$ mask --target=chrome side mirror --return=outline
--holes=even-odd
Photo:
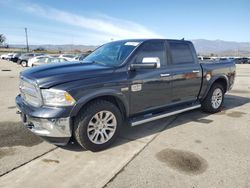
[[[152,64],[156,64],[156,68],[160,68],[161,64],[160,66],[160,59],[157,57],[144,57],[142,60],[142,64],[148,64],[146,63]]]

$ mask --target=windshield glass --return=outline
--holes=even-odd
[[[132,41],[134,42],[122,41],[118,41],[116,42],[112,42],[104,45],[100,47],[93,52],[84,59],[84,62],[93,62],[98,64],[102,64],[108,66],[117,66],[121,64],[129,55],[135,48],[137,46],[141,43],[140,42]]]

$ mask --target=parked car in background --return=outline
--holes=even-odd
[[[203,57],[203,61],[214,61],[209,57]]]
[[[40,59],[52,57],[49,55],[40,55],[42,56],[37,56],[33,57],[28,60],[28,67],[32,67],[34,62],[36,62]]]
[[[14,55],[16,53],[8,53],[6,60],[9,60],[10,62],[10,60]]]
[[[11,57],[10,61],[11,59],[11,61],[16,63],[21,55],[21,53],[13,53],[15,54]]]
[[[236,58],[233,60],[235,64],[247,64],[248,62],[248,58],[242,57],[244,58]]]
[[[81,54],[79,55],[74,58],[76,62],[77,61],[81,61],[88,55],[86,54]]]
[[[6,59],[8,56],[8,54],[2,54],[0,57],[2,59]]]
[[[231,60],[227,57],[223,57],[219,58],[219,61],[226,61]]]
[[[57,58],[61,55],[57,54],[52,54],[49,56],[56,58]]]
[[[246,58],[248,59],[247,62],[249,65],[250,63],[250,57]]]
[[[83,61],[86,56],[87,58],[87,54],[83,54],[81,55],[80,56],[78,60],[80,61]]]
[[[198,56],[198,60],[202,63],[210,62],[214,60],[209,57],[203,56]]]
[[[27,67],[28,65],[28,61],[31,57],[32,58],[36,56],[40,56],[45,54],[41,54],[29,53],[24,53],[26,54],[22,54],[19,58],[17,62],[17,64],[19,64],[23,66],[23,67]]]
[[[70,54],[63,54],[58,57],[63,58],[68,60],[66,61],[75,61],[75,59],[73,59],[77,56]]]
[[[14,53],[9,53],[7,54],[3,54],[1,55],[1,59],[9,60],[13,54]]]
[[[55,63],[64,62],[68,60],[64,58],[61,58],[57,57],[59,58],[49,57],[44,57],[37,60],[38,61],[33,62],[32,66],[36,66],[43,65],[51,63]]]
[[[203,56],[197,56],[197,57],[199,61],[203,61]]]

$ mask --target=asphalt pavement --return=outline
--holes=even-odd
[[[45,142],[25,129],[21,123],[16,112],[14,99],[18,92],[18,79],[19,73],[23,68],[7,61],[0,61],[0,149],[0,187],[105,187],[228,187],[250,187],[250,126],[250,65],[237,65],[237,77],[233,90],[226,97],[223,111],[216,114],[207,114],[197,110],[192,111],[137,127],[124,127],[118,141],[110,148],[104,151],[94,153],[84,150],[75,144],[60,148]]]

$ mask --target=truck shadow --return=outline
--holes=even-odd
[[[118,146],[135,140],[140,141],[145,143],[151,139],[154,135],[165,130],[170,129],[174,127],[179,126],[192,121],[197,122],[204,124],[209,124],[214,121],[208,117],[213,115],[220,116],[226,116],[234,118],[239,118],[246,114],[238,109],[234,111],[231,110],[232,109],[242,106],[250,102],[250,98],[230,94],[226,95],[222,111],[218,113],[212,114],[202,112],[200,109],[195,110],[184,113],[174,116],[166,118],[135,127],[126,126],[122,127],[120,135],[118,140],[110,148]],[[79,152],[84,151],[79,145],[75,143],[72,143],[60,148],[68,150]],[[226,111],[230,110],[229,112]]]

